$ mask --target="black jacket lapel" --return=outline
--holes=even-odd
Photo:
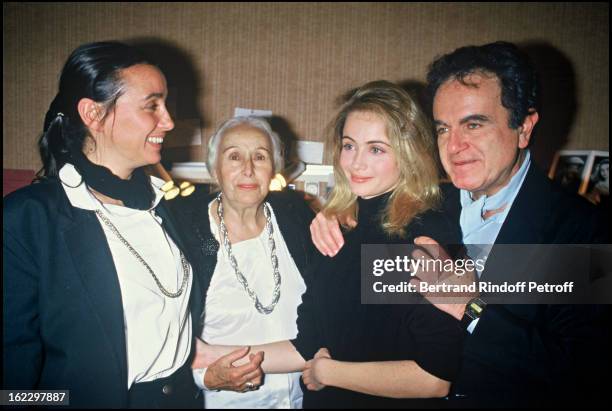
[[[108,340],[119,366],[120,377],[127,387],[127,361],[123,306],[121,296],[121,291],[117,274],[104,232],[93,212],[79,209],[73,209],[68,220],[60,220],[60,224],[65,224],[66,228],[63,232],[67,247],[72,256],[74,267],[81,278],[85,289],[91,300],[93,310],[97,314],[102,328]]]
[[[550,186],[544,182],[540,172],[532,162],[528,170],[527,174],[496,239],[480,280],[499,282],[510,280],[507,271],[529,273],[528,265],[533,257],[524,246],[514,251],[509,247],[505,247],[502,253],[496,245],[509,244],[520,244],[525,245],[543,243],[546,222],[550,220],[550,206],[545,200],[550,195]]]
[[[202,284],[203,280],[201,276],[200,264],[197,258],[189,252],[189,248],[183,239],[185,233],[180,232],[172,214],[168,208],[164,200],[163,200],[156,209],[156,213],[162,218],[162,225],[180,250],[184,253],[192,268],[192,285],[190,299],[191,314],[192,314],[193,335],[199,336],[201,332],[201,323],[200,318],[202,314],[204,301],[203,292],[204,289]]]
[[[550,198],[550,185],[543,181],[546,177],[541,174],[534,164],[531,164],[524,181],[514,201],[511,209],[503,225],[495,242],[497,244],[537,244],[542,243],[545,228],[545,224],[550,218],[550,205],[544,200]]]

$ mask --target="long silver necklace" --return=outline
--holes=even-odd
[[[219,218],[221,238],[222,242],[238,281],[243,287],[255,305],[256,310],[263,314],[270,314],[274,309],[280,298],[280,292],[281,278],[278,266],[278,260],[276,254],[276,249],[273,234],[273,225],[271,221],[271,216],[270,205],[266,202],[264,205],[264,214],[266,218],[266,229],[268,233],[268,240],[271,250],[271,259],[273,271],[274,285],[274,289],[271,303],[267,306],[263,306],[255,292],[249,286],[248,282],[239,269],[237,262],[232,252],[232,249],[224,220],[224,216],[222,202],[221,198],[223,194],[219,193],[216,199],[218,205],[217,210],[217,214]]]
[[[186,287],[189,276],[189,266],[182,252],[179,249],[181,262],[183,270],[183,278],[181,286],[175,294],[165,289],[153,271],[143,258],[139,254],[120,233],[114,224],[98,209],[94,211],[103,222],[119,239],[137,259],[137,260],[144,265],[153,278],[159,289],[165,296],[172,298],[176,298],[182,295]]]

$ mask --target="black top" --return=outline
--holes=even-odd
[[[447,213],[431,210],[416,217],[406,228],[406,238],[389,237],[381,228],[380,214],[390,195],[386,194],[369,200],[359,199],[358,226],[345,234],[345,245],[334,258],[320,257],[309,279],[308,288],[298,311],[298,338],[292,342],[307,361],[322,347],[327,347],[335,360],[356,362],[375,361],[415,360],[419,366],[428,372],[444,380],[453,380],[458,371],[464,333],[458,321],[428,303],[408,305],[361,305],[360,262],[361,244],[386,244],[395,243],[412,244],[415,237],[426,235],[443,244],[459,244],[461,240],[460,228]],[[322,391],[314,392],[304,389],[304,408],[335,407],[373,407],[439,406],[439,400],[396,400],[362,394],[326,386]]]

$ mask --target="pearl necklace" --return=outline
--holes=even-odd
[[[267,306],[263,306],[255,292],[249,286],[248,282],[239,269],[237,262],[233,254],[226,226],[224,220],[223,208],[221,198],[223,193],[219,193],[216,199],[218,205],[217,210],[217,214],[219,218],[221,239],[222,242],[238,281],[243,287],[254,303],[257,311],[263,314],[268,314],[272,313],[280,297],[280,291],[281,277],[278,268],[278,260],[276,254],[275,242],[273,236],[273,226],[271,220],[271,207],[268,203],[264,203],[264,212],[266,219],[266,229],[268,233],[268,240],[271,250],[271,259],[273,271],[274,287],[272,302]]]

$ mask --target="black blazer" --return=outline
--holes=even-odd
[[[606,359],[609,348],[609,306],[545,305],[488,305],[485,310],[474,332],[465,338],[461,374],[452,387],[451,405],[461,407],[487,406],[496,407],[535,405],[549,405],[554,402],[566,403],[574,400],[589,401],[588,395],[596,393],[597,373],[604,370],[598,366]],[[607,242],[607,229],[591,205],[585,200],[575,195],[570,195],[550,181],[533,163],[494,244],[571,244]],[[452,212],[458,220],[460,211],[459,189],[446,192],[455,208]],[[481,278],[494,277],[495,273],[488,271],[486,266]],[[490,256],[496,253],[494,246]]]
[[[94,212],[72,207],[59,181],[51,180],[26,187],[4,198],[3,241],[4,308],[3,317],[3,357],[4,389],[70,389],[70,407],[84,407],[125,408],[128,404],[126,344],[121,292],[112,256],[102,228]],[[163,226],[180,249],[185,249],[162,199],[156,210],[163,220]],[[193,321],[200,317],[201,305],[200,288],[195,274],[191,298]]]
[[[208,205],[216,196],[208,193],[202,188],[195,191],[191,196],[178,198],[170,202],[173,214],[184,237],[187,251],[193,264],[197,266],[201,274],[200,291],[203,305],[217,262],[217,252],[220,245],[210,231],[210,221],[208,213]],[[309,228],[311,222],[314,217],[314,213],[308,206],[300,194],[288,189],[280,192],[270,192],[266,198],[273,209],[282,235],[299,271],[307,284],[307,268],[312,262],[314,247],[311,240]],[[200,331],[203,324],[200,320]]]

